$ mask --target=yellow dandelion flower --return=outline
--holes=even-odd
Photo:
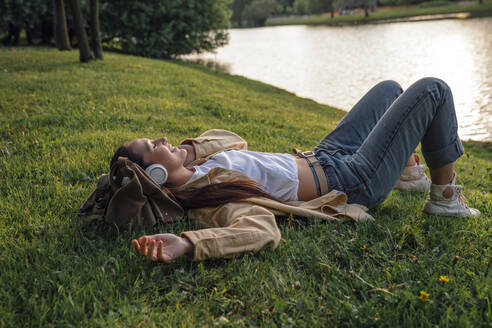
[[[442,276],[442,274],[439,278],[440,281],[446,283],[447,283],[451,280],[446,276]]]
[[[361,248],[361,249],[366,250],[368,249],[367,245],[365,243]]]
[[[414,255],[409,253],[408,256],[411,260],[417,260],[417,256]]]
[[[429,294],[424,291],[420,291],[420,295],[419,298],[424,301],[427,301],[429,299],[430,295],[431,294]]]

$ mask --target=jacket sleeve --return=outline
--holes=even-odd
[[[201,225],[207,227],[206,229],[184,232],[180,235],[189,239],[194,246],[194,250],[193,259],[198,261],[210,258],[229,258],[247,251],[258,251],[270,245],[276,249],[281,238],[281,235],[276,223],[274,215],[269,211],[266,208],[248,203],[237,202],[235,203],[229,203],[216,208],[207,208],[188,210],[188,217],[196,221]]]
[[[226,130],[218,129],[213,129],[205,132],[196,138],[188,138],[183,140],[180,144],[190,144],[194,146],[197,160],[206,158],[218,152],[231,149],[238,150],[247,150],[247,142],[235,133]]]

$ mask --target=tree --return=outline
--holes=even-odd
[[[80,62],[87,62],[93,59],[90,49],[84,25],[81,11],[80,6],[80,0],[69,0],[70,7],[74,23],[78,43]]]
[[[295,13],[300,15],[311,14],[321,14],[329,11],[332,13],[332,17],[334,16],[333,7],[333,0],[296,0],[293,5]]]
[[[299,15],[304,15],[308,13],[308,5],[307,1],[309,0],[295,0],[294,5],[293,3],[294,11],[295,13]]]
[[[90,0],[90,28],[92,48],[96,59],[102,60],[103,56],[101,40],[100,36],[99,19],[99,5],[98,0]]]
[[[23,29],[26,31],[26,39],[29,44],[33,44],[35,39],[41,39],[42,43],[49,43],[53,34],[52,27],[53,14],[47,0],[0,0],[0,30],[2,35],[4,31],[8,32],[2,40],[5,45],[19,45],[20,34]]]
[[[2,40],[5,45],[18,45],[21,31],[25,29],[26,33],[26,37],[29,44],[33,44],[35,39],[41,39],[43,43],[50,43],[52,34],[52,13],[48,2],[44,0],[0,0],[0,27],[0,31],[7,32],[6,36]]]
[[[64,4],[64,0],[54,0],[55,12],[55,44],[59,50],[71,50],[70,41],[69,43],[68,33],[67,22]]]
[[[294,0],[277,0],[277,2],[282,8],[282,13],[285,13],[290,9],[288,8],[292,9],[294,2]]]
[[[324,13],[329,11],[331,7],[331,0],[308,0],[307,3],[308,12],[312,14],[319,14]]]
[[[234,0],[232,4],[232,14],[231,21],[236,23],[238,27],[242,27],[243,25],[243,21],[244,19],[243,14],[245,7],[253,0]]]
[[[228,7],[230,0],[149,0],[145,1],[123,0],[116,1],[108,0],[101,0],[101,31],[107,40],[117,44],[118,48],[125,52],[144,56],[166,58],[174,57],[182,54],[197,53],[204,51],[209,51],[226,44],[228,40],[227,28],[229,27],[230,11]]]
[[[244,17],[248,22],[250,26],[263,26],[268,18],[276,11],[277,5],[275,0],[253,0],[244,10]]]
[[[373,10],[376,8],[377,4],[377,0],[360,0],[360,4],[363,9],[364,9],[366,19],[368,16],[369,18],[369,10]]]

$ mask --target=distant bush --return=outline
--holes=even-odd
[[[143,56],[165,58],[196,52],[209,51],[226,44],[228,40],[227,29],[229,25],[230,11],[228,7],[230,0],[150,0],[144,1],[122,0],[117,1],[101,0],[101,10],[100,14],[101,30],[104,39],[115,43],[120,50],[124,52]]]

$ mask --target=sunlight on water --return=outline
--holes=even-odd
[[[201,55],[231,66],[231,73],[245,76],[272,84],[323,103],[349,110],[370,87],[382,80],[390,79],[398,81],[404,89],[420,78],[427,76],[439,77],[449,84],[453,92],[460,127],[459,132],[462,139],[485,140],[492,141],[492,18],[433,21],[424,22],[383,24],[346,27],[321,27],[293,26],[230,30],[230,44],[213,54]]]

